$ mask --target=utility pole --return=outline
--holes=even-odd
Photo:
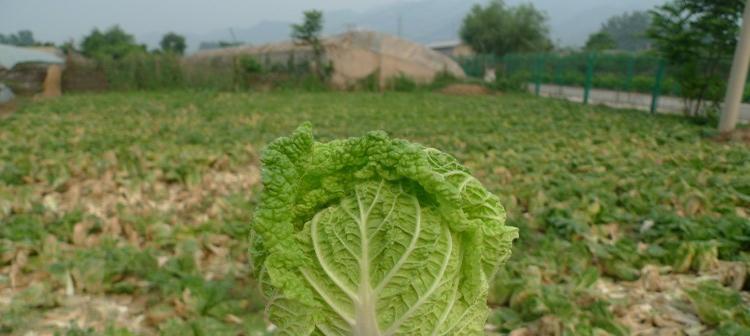
[[[734,130],[739,119],[740,109],[748,72],[748,67],[750,64],[750,0],[748,0],[745,6],[743,17],[742,28],[738,44],[736,48],[722,113],[719,125],[719,131],[722,133],[730,132]]]
[[[238,43],[233,28],[230,27],[229,30],[230,34],[232,38],[233,43],[237,44]]]

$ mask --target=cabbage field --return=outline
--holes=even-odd
[[[520,238],[514,242],[512,256],[495,277],[489,295],[490,316],[484,328],[489,335],[750,335],[750,147],[744,143],[716,141],[711,127],[697,125],[685,119],[532,97],[527,95],[449,96],[433,93],[313,93],[279,92],[258,94],[178,91],[68,95],[54,101],[23,102],[15,114],[0,119],[0,335],[273,335],[275,328],[266,322],[265,302],[251,267],[251,224],[260,191],[260,154],[265,145],[309,120],[319,141],[361,136],[374,129],[448,153],[469,169],[485,188],[499,197],[508,214],[507,224],[518,228]]]

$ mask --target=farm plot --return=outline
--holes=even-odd
[[[166,93],[120,93],[68,96],[57,100],[21,106],[17,113],[0,121],[0,334],[131,335],[255,335],[272,334],[274,329],[263,321],[263,299],[256,289],[248,241],[259,182],[259,157],[264,144],[291,131],[303,121],[311,121],[321,141],[357,135],[376,129],[446,151],[465,164],[506,205],[510,224],[521,230],[511,259],[495,279],[489,304],[494,308],[487,325],[488,333],[523,335],[667,334],[742,334],[750,331],[750,296],[747,278],[750,248],[750,148],[743,144],[713,142],[710,129],[676,118],[587,106],[520,95],[465,97],[430,94],[291,93],[252,94],[175,91]]]

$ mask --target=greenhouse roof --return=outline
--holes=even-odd
[[[0,44],[0,66],[9,69],[13,68],[16,64],[23,63],[65,63],[62,58],[50,53],[29,48],[18,47],[4,44]]]

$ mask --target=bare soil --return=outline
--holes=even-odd
[[[487,95],[492,94],[492,91],[480,85],[474,84],[452,84],[445,87],[438,92],[448,95],[465,96],[472,96]]]
[[[738,129],[732,132],[724,133],[714,138],[715,141],[724,143],[731,142],[741,142],[750,145],[750,128],[741,128],[743,129]]]
[[[11,103],[0,104],[0,118],[7,116],[8,116],[13,113],[16,109],[16,103],[13,101],[9,102]]]

